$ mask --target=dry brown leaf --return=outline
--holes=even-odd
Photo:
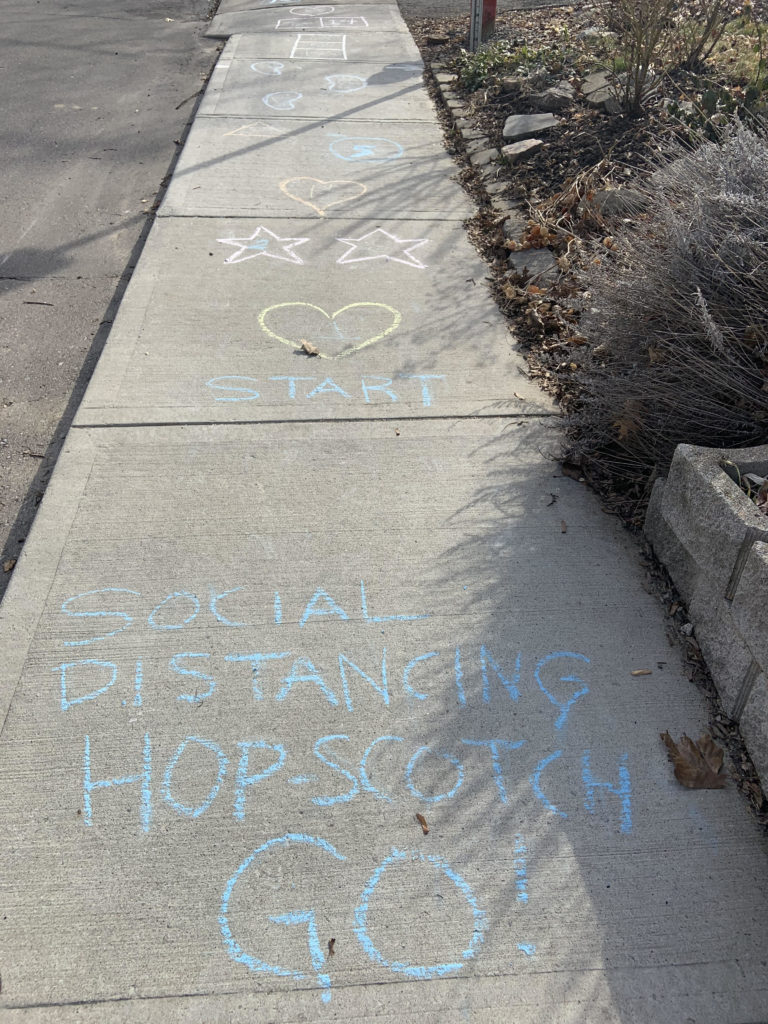
[[[305,339],[301,339],[300,345],[302,351],[306,353],[309,356],[319,356],[319,349],[314,345]]]
[[[652,674],[652,670],[644,669],[639,670],[632,670],[630,674],[634,677],[643,676],[647,676]]]
[[[721,771],[723,763],[724,755],[723,749],[716,744],[712,737],[707,734],[703,734],[697,742],[697,746],[707,764],[713,772],[717,774]]]
[[[724,788],[727,782],[726,777],[720,773],[723,761],[723,751],[709,735],[702,735],[697,744],[684,733],[678,745],[671,737],[667,731],[660,735],[667,748],[669,760],[673,764],[675,777],[685,788],[698,789],[715,789]]]
[[[425,817],[420,813],[416,813],[415,817],[422,829],[423,834],[425,835],[429,834],[429,829]]]
[[[14,557],[3,562],[2,567],[4,573],[8,573],[12,571],[16,564],[16,560]]]
[[[565,520],[561,520],[561,533],[563,534],[567,533],[567,524]]]
[[[328,953],[329,957],[335,956],[335,944],[336,940],[333,937],[328,940]]]

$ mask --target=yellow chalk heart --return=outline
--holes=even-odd
[[[263,330],[278,341],[294,349],[301,350],[303,341],[308,341],[316,347],[321,358],[342,358],[359,351],[381,340],[396,330],[402,319],[401,313],[386,304],[371,302],[362,302],[349,304],[330,314],[314,304],[302,302],[287,302],[268,307],[261,311],[258,321]]]
[[[295,177],[280,183],[280,188],[286,196],[313,209],[319,216],[324,216],[326,211],[336,205],[352,201],[367,192],[366,186],[361,183],[349,180],[331,180],[325,181],[310,177]]]

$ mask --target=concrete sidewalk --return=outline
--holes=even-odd
[[[418,54],[393,4],[258,6],[235,0],[214,21],[212,33],[231,34],[0,612],[0,767],[6,840],[0,865],[2,1018],[11,1022],[298,1021],[759,1024],[768,1020],[768,847],[736,790],[686,791],[675,782],[658,733],[699,735],[707,714],[666,637],[662,608],[644,589],[635,546],[583,486],[557,472],[557,411],[530,382],[461,223],[470,212],[421,84]]]

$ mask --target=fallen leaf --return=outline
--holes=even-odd
[[[429,829],[425,817],[420,813],[416,813],[415,817],[422,829],[423,834],[425,835],[429,834]]]
[[[3,562],[2,567],[4,573],[8,573],[12,571],[16,564],[16,560],[14,557]]]
[[[723,752],[709,735],[704,734],[697,743],[684,734],[677,745],[667,731],[660,735],[667,748],[669,760],[673,764],[675,777],[685,788],[698,789],[717,789],[726,787],[727,779],[720,772],[723,761]]]
[[[301,339],[300,346],[302,351],[304,351],[310,357],[319,355],[319,349],[314,345],[305,339]]]
[[[565,461],[561,463],[561,466],[563,475],[579,481],[583,479],[583,474],[581,468],[573,463]]]
[[[563,534],[567,533],[567,524],[565,520],[561,520],[561,533]]]
[[[400,430],[397,428],[395,428],[395,432],[396,436],[400,436]]]
[[[328,942],[328,953],[329,957],[334,956],[335,954],[335,938],[331,937]]]
[[[632,670],[630,674],[634,677],[643,676],[647,676],[652,674],[652,670],[644,669],[639,670]]]

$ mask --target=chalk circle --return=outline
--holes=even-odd
[[[417,749],[407,765],[405,774],[406,780],[406,786],[411,794],[420,800],[430,803],[437,803],[443,800],[452,798],[459,790],[464,780],[464,768],[458,759],[446,753],[431,750],[430,746],[423,746]],[[457,770],[457,778],[455,783],[449,791],[428,796],[418,789],[413,781],[412,775],[418,761],[427,753],[432,753],[437,757],[450,763]]]
[[[402,145],[392,140],[381,137],[354,137],[342,136],[330,144],[330,154],[340,159],[351,162],[357,161],[375,163],[385,162],[401,158],[404,154],[404,149]]]
[[[461,970],[469,959],[473,958],[483,941],[487,923],[485,912],[478,907],[477,901],[469,884],[441,858],[433,855],[426,855],[416,850],[404,851],[393,848],[391,854],[383,860],[371,876],[363,892],[361,901],[355,911],[355,933],[362,947],[372,961],[394,972],[421,980],[426,980],[455,973]],[[410,863],[426,865],[444,874],[453,884],[466,901],[472,913],[472,935],[468,944],[455,960],[429,965],[416,965],[404,960],[388,960],[374,942],[369,933],[369,905],[385,873],[395,864]]]
[[[240,865],[225,886],[218,919],[221,933],[228,954],[232,960],[242,963],[254,973],[267,973],[280,977],[292,977],[300,981],[307,976],[304,972],[271,963],[245,950],[234,937],[230,925],[230,905],[237,883],[260,856],[273,847],[300,845],[314,846],[330,854],[340,861],[345,861],[346,857],[338,852],[332,845],[322,838],[301,834],[289,833],[280,837],[272,839],[255,849]],[[286,898],[290,900],[290,893],[286,892]]]
[[[267,60],[260,60],[250,64],[251,70],[258,74],[266,77],[271,76],[280,76],[285,65],[281,61]]]
[[[353,354],[383,339],[396,330],[402,319],[402,314],[384,303],[364,302],[351,303],[331,313],[314,304],[303,302],[288,302],[270,306],[261,311],[258,318],[259,324],[266,333],[281,343],[296,350],[301,350],[303,340],[309,341],[319,349],[318,355],[322,358],[342,358]]]
[[[262,102],[272,109],[280,111],[293,110],[298,102],[302,99],[302,94],[298,92],[283,91],[271,93],[262,97]]]
[[[161,792],[165,800],[179,813],[187,817],[196,818],[206,811],[217,795],[228,766],[228,761],[222,749],[212,741],[193,736],[188,736],[180,744],[168,764],[166,768],[161,788]],[[172,781],[175,768],[190,742],[213,752],[217,760],[217,776],[208,793],[198,805],[194,806],[185,805],[174,797],[172,793]]]
[[[334,74],[325,76],[325,80],[328,84],[328,91],[332,91],[342,93],[349,93],[359,91],[367,87],[367,79],[359,75],[347,74]]]
[[[368,189],[364,184],[349,180],[325,180],[309,177],[295,177],[280,183],[280,189],[288,197],[312,209],[320,216],[324,216],[326,211],[334,206],[352,201],[366,193]]]

